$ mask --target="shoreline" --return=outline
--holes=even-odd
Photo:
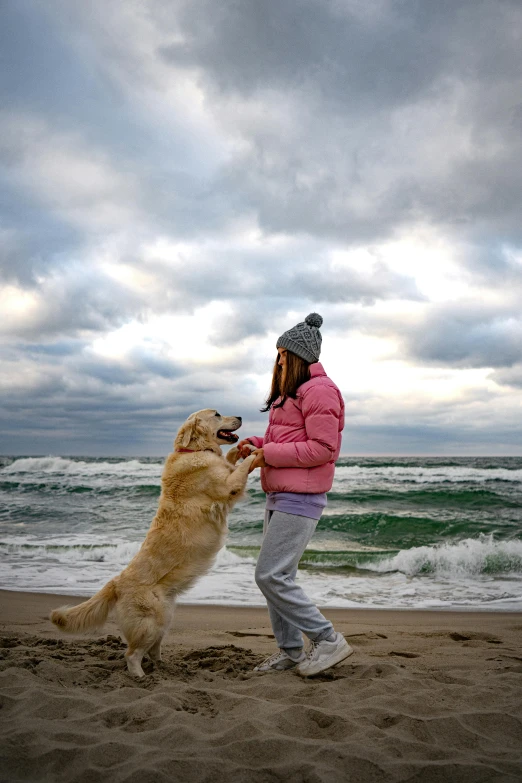
[[[455,608],[433,607],[420,609],[406,607],[392,608],[319,606],[322,613],[335,624],[391,624],[399,622],[405,626],[428,625],[439,626],[457,619],[465,625],[471,627],[486,620],[488,626],[505,624],[522,617],[521,610],[492,610],[488,608],[464,607]],[[11,591],[0,588],[0,630],[13,624],[23,627],[26,623],[33,627],[37,624],[42,632],[47,623],[49,632],[57,632],[62,638],[69,638],[55,629],[45,613],[61,605],[81,603],[91,597],[57,593],[44,593],[28,591]],[[253,618],[258,622],[269,622],[266,605],[249,605],[198,603],[176,603],[172,632],[176,627],[196,629],[198,621],[208,625],[208,617],[212,616],[216,629],[224,629]],[[109,618],[105,627],[115,627],[115,623]]]
[[[398,629],[402,632],[419,631],[429,633],[433,630],[451,632],[456,629],[472,631],[487,629],[490,635],[519,622],[522,630],[522,612],[428,609],[412,609],[336,608],[322,606],[321,611],[347,639],[355,631],[356,635],[368,632],[375,628]],[[172,625],[165,640],[165,644],[191,645],[197,643],[221,644],[232,641],[242,647],[254,642],[256,636],[263,642],[261,646],[252,644],[256,651],[269,654],[274,646],[272,631],[266,606],[244,606],[201,604],[176,604]],[[71,635],[60,632],[49,620],[50,611],[60,606],[78,604],[88,599],[84,596],[0,590],[0,633],[28,633],[69,642],[79,638],[93,638],[121,634],[116,621],[110,616],[102,629],[81,635]],[[233,640],[246,639],[245,643]]]

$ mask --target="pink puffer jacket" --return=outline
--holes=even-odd
[[[324,493],[331,489],[335,468],[335,462],[339,455],[344,424],[344,401],[338,388],[326,374],[320,362],[310,365],[311,379],[299,387],[296,399],[287,398],[282,408],[271,408],[269,415],[269,424],[264,437],[248,437],[249,442],[258,448],[263,448],[268,467],[261,469],[261,481],[264,492]]]

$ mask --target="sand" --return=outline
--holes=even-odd
[[[165,648],[165,660],[159,669],[146,662],[147,676],[139,682],[128,675],[122,656],[124,649],[117,627],[109,622],[101,634],[64,639],[46,618],[50,609],[65,602],[60,596],[2,592],[0,598],[1,781],[49,781],[155,783],[159,781],[224,781],[310,783],[405,781],[412,783],[470,782],[511,783],[522,780],[522,618],[521,614],[342,610],[325,611],[357,651],[345,663],[317,678],[304,680],[292,672],[263,675],[252,673],[253,666],[275,648],[265,609],[180,605]]]

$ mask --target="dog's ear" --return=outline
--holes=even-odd
[[[196,450],[212,449],[212,443],[209,439],[209,427],[199,416],[195,416],[188,419],[181,427],[175,440],[175,446],[180,446],[185,449],[192,443]]]
[[[175,441],[176,445],[179,445],[183,448],[187,448],[193,437],[195,433],[196,419],[190,419],[183,424],[179,431]]]
[[[183,429],[181,440],[181,446],[184,448],[188,447],[192,436],[192,429],[193,431],[192,423],[188,423]]]

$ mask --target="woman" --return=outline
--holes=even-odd
[[[283,334],[277,341],[278,356],[274,367],[271,391],[262,410],[269,411],[269,424],[264,437],[250,437],[237,444],[243,457],[255,448],[256,459],[251,468],[261,467],[261,482],[267,497],[264,525],[264,537],[256,568],[256,581],[267,601],[272,626],[279,650],[257,667],[255,671],[278,671],[296,667],[301,676],[315,675],[335,665],[354,652],[344,638],[321,613],[295,581],[299,561],[314,532],[326,503],[326,493],[332,486],[336,460],[339,456],[344,419],[344,404],[340,391],[328,377],[319,361],[322,338],[319,329],[324,319],[314,312],[302,322]],[[306,655],[303,648],[303,633],[312,641]]]

